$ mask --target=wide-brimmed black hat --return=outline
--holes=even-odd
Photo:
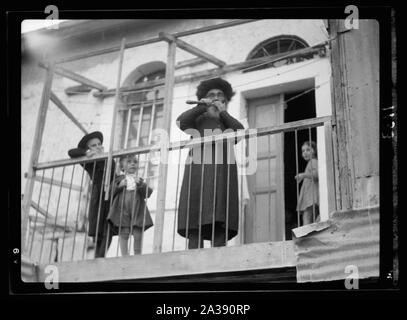
[[[95,131],[85,135],[80,141],[78,144],[78,148],[87,149],[88,149],[87,144],[88,141],[94,138],[98,138],[101,142],[102,144],[103,142],[103,134],[99,131]]]
[[[230,101],[234,94],[231,84],[227,81],[221,78],[216,78],[207,80],[201,82],[197,88],[196,97],[197,95],[198,101],[199,100],[205,97],[208,92],[213,89],[217,89],[222,90],[222,91],[225,95],[227,101]]]

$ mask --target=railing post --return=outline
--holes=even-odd
[[[28,218],[31,204],[31,200],[35,179],[35,172],[34,168],[38,162],[42,140],[48,107],[51,94],[51,90],[54,71],[54,62],[50,62],[46,75],[39,109],[36,124],[35,134],[34,135],[27,177],[24,194],[24,197],[21,214],[21,251],[25,253],[26,245],[25,240],[27,229]]]
[[[121,44],[121,48],[119,57],[118,68],[118,73],[116,87],[115,102],[113,108],[112,123],[109,148],[107,162],[104,186],[105,194],[105,198],[106,202],[109,198],[109,194],[110,182],[111,177],[110,173],[112,165],[112,155],[114,143],[115,132],[116,122],[116,118],[118,110],[121,78],[122,69],[124,52],[125,46],[125,38],[123,38]]]
[[[162,245],[164,225],[165,202],[166,196],[167,175],[168,167],[168,154],[169,152],[167,142],[161,144],[160,157],[159,174],[157,196],[157,205],[155,221],[155,225],[153,245],[153,253],[159,253],[162,249]],[[169,41],[165,79],[164,111],[164,125],[163,129],[167,131],[168,135],[166,136],[170,137],[171,119],[171,115],[173,99],[174,76],[175,64],[176,43],[173,41]]]
[[[329,214],[336,210],[335,185],[334,162],[333,155],[333,151],[332,142],[333,144],[332,135],[332,125],[330,120],[324,123],[325,142],[326,164],[327,191],[328,195],[328,210]]]

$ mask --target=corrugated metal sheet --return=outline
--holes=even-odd
[[[297,258],[297,282],[307,282],[328,281],[345,279],[351,275],[345,271],[347,266],[356,266],[359,279],[374,277],[379,277],[379,206],[375,207],[346,211],[335,212],[329,221],[317,223],[298,228],[293,230],[294,251]]]

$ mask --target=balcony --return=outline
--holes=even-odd
[[[335,207],[335,187],[333,183],[332,126],[331,117],[321,117],[253,130],[245,130],[183,141],[170,142],[165,139],[149,146],[115,151],[112,155],[112,180],[106,179],[109,155],[105,154],[91,158],[86,157],[42,163],[35,166],[35,183],[32,195],[23,255],[26,263],[35,263],[37,276],[26,281],[45,281],[45,268],[51,264],[58,267],[60,282],[135,281],[199,281],[205,279],[234,281],[238,279],[256,280],[256,275],[266,274],[269,281],[295,281],[296,256],[290,230],[303,225],[298,209],[288,220],[287,198],[298,202],[301,184],[296,182],[296,195],[284,194],[285,180],[282,169],[286,160],[280,149],[286,136],[291,135],[295,142],[288,153],[294,158],[296,163],[292,178],[304,170],[305,163],[301,156],[301,143],[318,138],[318,170],[321,192],[319,211],[313,205],[313,221],[326,221]],[[201,150],[201,146],[224,144],[227,140],[235,155],[238,181],[238,229],[235,237],[226,242],[226,246],[212,247],[213,241],[204,241],[202,246],[188,250],[188,240],[177,233],[179,202],[188,150]],[[96,182],[111,194],[115,192],[114,179],[121,174],[119,158],[126,155],[136,155],[138,162],[137,172],[144,180],[146,188],[151,187],[153,191],[145,200],[155,225],[141,234],[141,253],[134,254],[134,241],[130,240],[128,247],[129,255],[123,257],[117,236],[113,236],[110,246],[104,244],[104,257],[96,257],[95,246],[100,239],[98,234],[92,240],[89,234],[89,216],[93,191],[97,187]],[[112,198],[100,193],[98,200],[96,230],[102,225],[101,216],[102,204],[106,201],[112,206]],[[95,169],[85,172],[86,165],[96,169],[97,163],[102,164],[102,179],[97,179]],[[146,210],[143,211],[143,227],[146,222]],[[112,231],[107,223],[108,234]],[[231,193],[227,184],[227,194]],[[199,234],[198,243],[203,235]],[[164,169],[168,174],[162,175]]]

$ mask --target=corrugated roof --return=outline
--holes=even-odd
[[[348,211],[339,211],[334,213],[329,221],[317,223],[298,228],[293,230],[294,251],[297,259],[297,282],[307,282],[328,281],[345,279],[351,275],[350,271],[345,269],[349,266],[356,266],[359,279],[374,277],[379,277],[379,207],[359,209]]]

